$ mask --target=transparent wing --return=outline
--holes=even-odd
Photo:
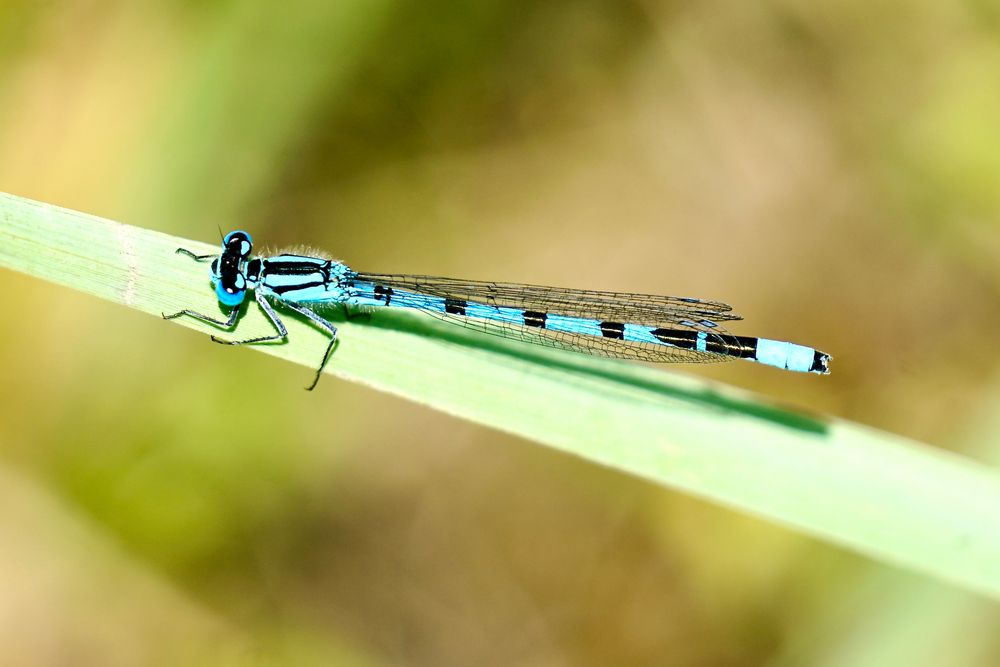
[[[521,284],[474,281],[428,276],[356,273],[356,280],[393,289],[392,305],[418,309],[438,319],[493,335],[547,346],[584,352],[592,355],[660,362],[713,362],[729,360],[729,356],[719,353],[703,352],[648,342],[639,342],[526,326],[519,322],[467,317],[430,308],[419,296],[424,295],[526,311],[684,331],[704,332],[716,340],[732,343],[736,340],[718,323],[742,319],[725,303],[690,298],[604,291],[580,290]]]
[[[435,296],[562,315],[657,326],[680,324],[685,321],[709,320],[715,323],[742,319],[726,303],[682,297],[617,292],[582,290],[523,284],[474,281],[428,276],[356,273],[357,279],[380,285]]]

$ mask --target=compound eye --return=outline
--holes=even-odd
[[[243,231],[233,231],[226,235],[223,242],[224,249],[235,251],[239,256],[244,257],[249,256],[252,250],[252,240],[249,234]]]
[[[226,306],[235,307],[243,302],[245,295],[245,289],[237,289],[233,287],[226,287],[220,282],[216,284],[216,292],[219,302]]]

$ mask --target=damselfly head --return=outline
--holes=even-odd
[[[244,269],[244,265],[252,250],[252,241],[250,235],[242,231],[233,231],[226,235],[223,240],[221,255],[211,263],[211,273],[218,300],[224,305],[232,307],[238,306],[244,299],[248,285]]]

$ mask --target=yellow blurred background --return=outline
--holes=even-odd
[[[249,229],[262,249],[305,244],[329,251],[359,269],[696,296],[730,302],[748,320],[732,330],[816,346],[834,355],[831,377],[799,376],[748,364],[667,368],[743,386],[805,410],[834,414],[981,458],[1000,461],[1000,354],[1000,5],[988,2],[672,2],[653,0],[408,0],[164,3],[5,0],[0,6],[0,190],[212,243],[220,229]],[[330,377],[307,395],[308,370],[251,352],[213,346],[202,336],[68,290],[4,271],[0,358],[0,663],[15,665],[990,665],[1000,663],[996,606],[764,523]]]

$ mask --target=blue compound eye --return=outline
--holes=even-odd
[[[243,231],[233,231],[226,235],[223,241],[223,247],[225,250],[234,251],[241,257],[248,257],[252,250],[252,240],[249,234]]]
[[[242,303],[244,299],[246,291],[245,289],[237,289],[233,287],[228,287],[224,286],[222,281],[216,282],[216,292],[219,302],[226,306],[235,307]]]

